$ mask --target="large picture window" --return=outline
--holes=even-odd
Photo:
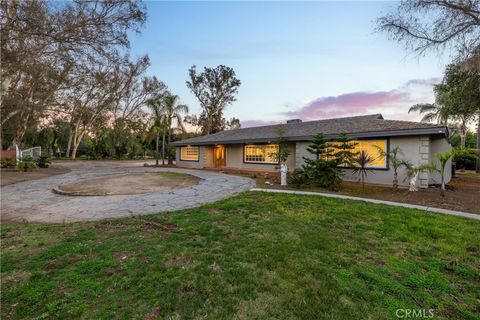
[[[273,164],[278,164],[276,155],[278,152],[279,148],[277,144],[268,144],[264,145],[244,145],[244,163],[252,163]]]
[[[387,140],[360,140],[355,142],[357,143],[353,151],[358,154],[361,151],[365,151],[369,156],[373,160],[369,163],[368,167],[386,169],[387,167],[387,161],[385,157],[380,154],[387,151]]]
[[[360,140],[352,141],[352,144],[355,144],[354,148],[350,151],[357,154],[361,152],[361,151],[365,151],[372,160],[372,161],[366,166],[370,168],[387,169],[387,159],[382,156],[382,152],[387,152],[387,140],[381,139],[383,140]],[[328,143],[331,152],[334,153],[338,151],[335,147],[337,141]]]
[[[184,147],[181,147],[180,150],[180,160],[183,161],[199,161],[199,147],[197,146],[188,146]]]

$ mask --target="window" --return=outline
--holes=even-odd
[[[358,144],[354,147],[354,152],[357,153],[361,151],[365,151],[369,155],[372,160],[368,166],[372,168],[387,168],[387,163],[386,158],[381,155],[381,151],[386,152],[387,150],[387,140],[362,140],[358,141],[354,141]]]
[[[381,155],[381,151],[386,152],[387,148],[387,140],[356,140],[351,143],[356,145],[354,147],[351,151],[358,154],[361,151],[365,151],[369,156],[372,160],[368,166],[368,167],[372,168],[387,169],[387,162],[386,158]],[[330,150],[328,150],[332,153],[338,152],[335,147],[337,142],[328,143]]]
[[[189,146],[185,147],[181,147],[180,150],[180,160],[183,161],[199,161],[199,147],[195,146]]]
[[[244,145],[244,162],[249,163],[277,164],[278,164],[276,157],[277,152],[278,154],[278,145],[274,144],[270,144],[266,145]]]

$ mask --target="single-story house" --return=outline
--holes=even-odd
[[[278,127],[283,125],[285,138],[288,143],[290,154],[286,163],[290,172],[304,164],[304,157],[313,157],[306,149],[313,135],[320,133],[333,140],[343,133],[356,140],[355,151],[366,150],[372,158],[377,159],[371,163],[372,172],[367,176],[366,182],[376,184],[391,185],[393,177],[393,170],[386,159],[379,156],[379,148],[387,151],[397,145],[403,152],[402,158],[408,160],[414,165],[436,161],[435,153],[448,151],[452,147],[447,139],[449,129],[443,125],[384,119],[381,114],[370,115],[310,121],[290,120],[285,124],[273,125],[236,129],[192,138],[175,142],[177,166],[192,168],[218,168],[259,171],[270,171],[278,168],[278,163],[273,155],[277,149]],[[441,183],[439,173],[420,173],[418,180],[418,186],[425,188],[432,184],[437,184]],[[358,176],[354,174],[351,169],[344,169],[344,180],[358,181]],[[404,180],[406,170],[399,170],[399,184],[408,185],[409,181]],[[446,181],[451,180],[451,164],[448,164],[446,171]]]

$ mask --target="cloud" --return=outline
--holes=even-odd
[[[441,82],[442,79],[438,77],[431,77],[433,78],[421,79],[414,79],[410,80],[405,83],[404,87],[417,86],[428,86],[430,87]]]
[[[254,127],[270,125],[277,124],[281,123],[283,121],[277,120],[244,120],[246,121],[241,121],[241,127],[243,128]]]
[[[350,115],[354,115],[371,113],[375,113],[383,107],[388,106],[395,105],[399,103],[409,103],[410,97],[408,93],[395,90],[389,91],[365,92],[358,92],[348,93],[336,96],[322,97],[314,100],[298,110],[285,112],[284,114],[289,117],[296,117],[307,120],[312,119],[317,119],[333,117],[340,117]]]
[[[305,105],[300,107],[288,106],[292,110],[280,113],[284,120],[247,120],[241,121],[242,127],[252,127],[282,123],[289,119],[299,118],[303,120],[313,120],[381,113],[387,119],[392,119],[412,121],[419,121],[421,117],[418,113],[409,114],[408,111],[411,106],[417,103],[431,103],[434,99],[433,90],[433,85],[440,82],[440,78],[433,77],[425,79],[413,79],[406,82],[397,88],[385,91],[361,91],[346,93],[335,96],[320,97],[311,101]]]
[[[408,114],[408,110],[413,104],[429,102],[433,102],[433,93],[432,86],[440,81],[440,78],[429,78],[427,79],[413,79],[408,81],[399,87],[388,91],[362,91],[347,93],[336,96],[320,97],[295,110],[285,112],[281,114],[290,118],[300,118],[304,120],[310,120],[350,116],[368,114],[381,113],[391,119],[412,120],[418,120],[420,116],[413,114]]]

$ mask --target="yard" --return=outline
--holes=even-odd
[[[66,168],[59,166],[54,165],[47,168],[36,168],[35,170],[24,172],[11,168],[0,168],[0,186],[4,186],[26,181],[33,180],[41,179],[70,172],[70,170]]]
[[[283,319],[394,319],[397,309],[433,310],[435,319],[477,319],[480,308],[480,222],[410,209],[320,197],[247,192],[233,198],[194,209],[137,217],[69,224],[3,223],[1,233],[2,319],[104,318],[122,318],[153,319],[157,318],[262,319],[272,318]]]
[[[409,192],[407,188],[401,188],[396,191],[390,186],[385,186],[366,184],[364,190],[360,183],[344,181],[340,189],[337,193],[346,195],[406,203],[466,212],[480,214],[480,174],[477,174],[473,171],[457,171],[456,176],[448,183],[447,187],[446,196],[443,198],[439,196],[439,188],[431,187],[427,189],[420,189],[416,192]],[[280,186],[278,177],[271,175],[265,179],[265,175],[258,174],[255,178],[258,187],[263,188],[286,189],[319,192],[330,192],[329,190],[313,186],[297,188],[291,185],[284,187]],[[268,184],[273,182],[273,185]]]

